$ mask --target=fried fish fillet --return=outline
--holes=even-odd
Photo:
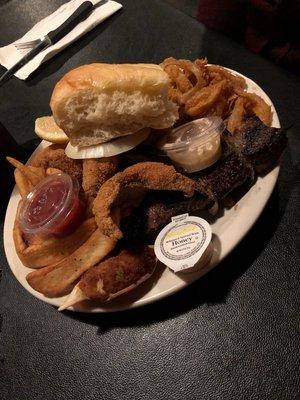
[[[156,162],[145,162],[133,165],[115,175],[102,185],[94,202],[93,209],[97,224],[103,234],[115,240],[121,239],[123,235],[119,227],[120,219],[131,214],[133,208],[139,205],[147,190],[164,190],[179,191],[183,192],[186,197],[190,197],[194,194],[195,184],[192,180],[177,172],[174,167]]]
[[[118,164],[118,157],[109,157],[98,159],[87,159],[83,160],[83,177],[82,186],[85,192],[88,197],[95,198],[97,194],[99,189],[105,181],[106,181],[110,178],[117,172]]]
[[[50,145],[41,151],[30,161],[29,165],[36,167],[43,167],[45,170],[49,168],[54,168],[66,173],[73,177],[77,179],[81,185],[82,179],[82,161],[72,159],[66,156],[64,146],[60,145]]]

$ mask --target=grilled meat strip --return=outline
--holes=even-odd
[[[243,157],[248,163],[252,165],[257,174],[263,174],[270,170],[278,160],[287,144],[287,139],[285,131],[279,128],[270,127],[263,124],[258,117],[252,116],[245,119],[243,125],[232,136],[227,130],[223,134],[223,141],[236,152]]]
[[[213,166],[206,170],[191,174],[190,178],[196,181],[196,190],[201,193],[206,193],[208,197],[214,199],[214,201],[219,202],[225,198],[231,192],[244,184],[251,184],[254,179],[254,171],[251,165],[246,162],[244,158],[235,152],[231,152],[221,159],[215,164]]]
[[[121,227],[124,237],[125,243],[127,240],[130,242],[134,241],[135,243],[139,242],[153,244],[157,235],[162,228],[170,222],[173,216],[185,213],[190,213],[194,214],[201,210],[209,208],[213,205],[213,200],[206,195],[198,193],[191,198],[187,199],[180,193],[172,193],[165,191],[156,191],[148,194],[137,209],[135,209],[133,214],[122,221]]]
[[[287,141],[286,134],[282,129],[269,127],[263,124],[257,116],[246,117],[243,124],[233,135],[227,131],[223,132],[222,137],[222,157],[218,162],[208,169],[189,175],[189,177],[197,182],[197,187],[200,192],[205,193],[210,197],[219,202],[223,200],[230,194],[237,189],[244,194],[242,187],[248,187],[253,184],[255,178],[255,174],[263,174],[273,168],[285,148]]]
[[[186,175],[196,182],[196,193],[191,199],[184,199],[182,195],[165,191],[155,191],[148,195],[130,217],[123,220],[121,228],[125,240],[152,244],[160,230],[171,221],[171,217],[185,213],[194,213],[210,208],[216,201],[224,206],[231,207],[249,188],[255,180],[255,175],[263,173],[268,169],[274,166],[283,151],[287,141],[286,136],[283,130],[266,126],[256,117],[248,117],[241,128],[233,135],[225,131],[222,136],[222,157],[219,161],[209,168],[199,172]]]

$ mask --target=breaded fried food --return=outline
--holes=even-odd
[[[70,255],[58,263],[53,265],[50,265],[28,274],[26,278],[28,283],[32,288],[48,297],[56,297],[64,295],[72,290],[72,284],[87,270],[98,263],[112,251],[115,246],[115,241],[103,235],[97,228],[88,239]]]
[[[265,125],[270,126],[271,124],[272,119],[272,115],[271,106],[264,101],[261,97],[254,93],[244,92],[240,92],[240,96],[244,98],[245,99],[246,107],[248,115],[256,115]]]
[[[225,80],[215,83],[205,87],[200,90],[192,97],[186,101],[185,106],[185,112],[190,116],[196,118],[206,115],[208,115],[209,111],[216,106],[219,100],[224,94],[227,88],[227,84]]]
[[[243,97],[239,97],[235,100],[234,105],[232,111],[227,121],[227,128],[229,132],[233,133],[242,125],[244,118],[246,114],[246,99]]]
[[[74,288],[72,292],[68,297],[64,304],[59,309],[60,311],[77,303],[83,300],[91,299],[95,299],[101,302],[109,301],[117,297],[134,289],[149,278],[153,274],[157,262],[153,250],[146,246],[135,249],[129,249],[123,250],[113,257],[107,259],[87,271],[82,277],[80,281]]]
[[[31,160],[29,164],[35,167],[43,167],[45,170],[49,168],[53,168],[58,169],[73,177],[77,179],[81,185],[82,179],[82,164],[81,160],[75,160],[70,158],[66,156],[63,145],[54,145],[52,144],[40,152]]]
[[[109,258],[87,271],[82,277],[79,283],[79,287],[86,296],[91,299],[98,299],[102,301],[106,301],[118,296],[133,289],[151,276],[155,268],[156,260],[153,250],[146,246],[138,249],[122,250],[117,256]]]
[[[189,60],[170,58],[166,58],[160,65],[170,77],[170,85],[168,94],[170,99],[181,107],[179,109],[179,114],[182,121],[214,115],[221,117],[227,125],[227,129],[233,134],[242,124],[245,117],[251,115],[256,115],[267,125],[271,125],[272,117],[271,107],[258,95],[246,92],[247,86],[245,79],[218,65],[208,65],[206,59],[198,59],[193,62]]]
[[[106,181],[110,178],[117,172],[118,164],[118,157],[116,156],[114,157],[110,157],[98,159],[87,159],[83,160],[83,171],[82,186],[84,190],[87,197],[93,199],[95,198],[97,194],[99,189],[105,181]]]
[[[234,90],[242,90],[240,91],[246,90],[246,82],[244,78],[233,74],[229,71],[225,69],[225,68],[218,65],[207,65],[206,67],[209,77],[210,84],[214,84],[221,81],[225,80],[227,82],[227,86],[232,86],[230,87]]]
[[[179,191],[183,192],[186,197],[191,197],[194,193],[195,184],[192,180],[177,172],[173,166],[169,166],[158,162],[146,162],[133,165],[115,175],[102,185],[94,202],[93,209],[97,224],[103,234],[115,240],[121,239],[123,235],[119,227],[120,219],[131,214],[133,208],[139,205],[147,190],[164,190]]]
[[[199,59],[194,62],[182,59],[177,59],[170,57],[163,61],[160,65],[168,74],[170,78],[169,97],[170,99],[179,105],[184,105],[186,101],[199,91],[199,90],[208,85],[209,79],[206,68],[207,60],[205,59]]]

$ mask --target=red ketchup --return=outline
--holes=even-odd
[[[85,206],[79,197],[79,185],[77,180],[64,173],[59,173],[50,176],[42,180],[27,197],[23,202],[20,212],[19,217],[20,226],[23,232],[27,234],[53,234],[59,236],[63,236],[73,232],[82,221],[84,216]]]

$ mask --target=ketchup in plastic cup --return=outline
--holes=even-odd
[[[85,206],[79,197],[79,185],[77,180],[64,173],[58,173],[45,178],[39,184],[34,187],[33,191],[28,194],[22,205],[19,216],[19,221],[21,229],[24,233],[31,234],[51,234],[59,236],[63,236],[68,234],[75,230],[82,220],[84,215]]]

